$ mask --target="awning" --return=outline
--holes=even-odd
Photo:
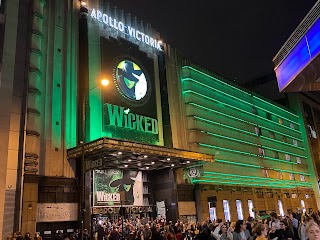
[[[195,152],[184,150],[144,144],[140,143],[108,138],[101,138],[99,139],[67,150],[67,155],[68,159],[82,159],[82,154],[84,155],[86,171],[97,169],[109,169],[107,168],[124,169],[151,170],[155,170],[167,168],[183,168],[195,165],[198,163],[210,162],[214,162],[214,156],[212,155]]]

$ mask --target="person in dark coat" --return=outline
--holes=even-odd
[[[277,236],[277,240],[286,240],[288,239],[295,240],[294,233],[293,235],[293,230],[288,227],[288,223],[285,221],[281,220],[280,223],[280,228],[281,229],[271,230],[270,235],[270,239],[276,238]]]

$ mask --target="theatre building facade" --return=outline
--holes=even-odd
[[[5,114],[1,115],[1,149],[4,160],[0,162],[4,178],[0,182],[0,203],[4,210],[0,212],[0,229],[3,239],[14,231],[31,232],[40,232],[42,237],[51,238],[59,230],[69,234],[82,226],[92,230],[100,220],[139,217],[154,219],[159,216],[168,220],[199,221],[220,218],[233,221],[251,216],[255,217],[274,211],[283,216],[288,211],[312,211],[318,209],[319,195],[316,174],[309,147],[305,123],[297,97],[293,94],[290,100],[294,110],[286,109],[255,94],[242,89],[185,58],[167,44],[161,42],[160,35],[147,24],[124,10],[119,9],[105,1],[94,0],[81,2],[69,0],[47,1],[43,0],[25,1],[12,0],[5,2],[3,28],[5,32],[2,44],[1,87],[0,103]],[[16,21],[10,21],[10,16],[18,16]],[[104,85],[99,84],[104,79]]]

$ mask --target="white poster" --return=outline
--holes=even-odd
[[[157,217],[160,218],[166,219],[166,213],[165,202],[163,201],[159,201],[161,202],[156,202],[157,212]]]
[[[44,204],[39,203],[38,205],[37,203],[37,222],[54,222],[73,221],[77,221],[78,219],[78,211],[79,211],[77,203],[42,203]]]

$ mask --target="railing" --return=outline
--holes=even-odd
[[[279,66],[296,45],[306,33],[316,20],[319,18],[320,14],[320,1],[318,1],[309,12],[290,36],[276,55],[273,59],[273,61],[275,68]]]

